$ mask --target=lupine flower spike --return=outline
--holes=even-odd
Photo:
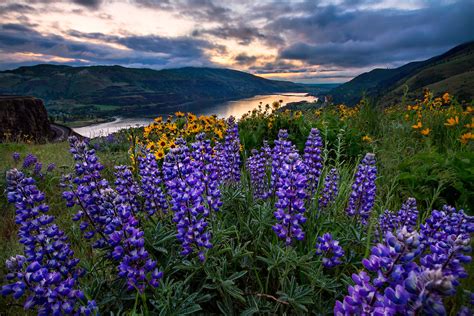
[[[282,167],[284,163],[286,157],[291,153],[297,152],[295,147],[288,139],[288,132],[285,130],[280,130],[278,134],[278,138],[275,142],[272,152],[271,157],[271,166],[272,164],[271,173],[271,187],[274,192],[276,192],[280,174],[279,171]]]
[[[344,251],[337,240],[333,240],[331,233],[325,233],[322,237],[318,237],[318,242],[316,246],[316,254],[323,256],[322,262],[324,267],[332,268],[342,263],[341,259],[344,255]]]
[[[18,236],[24,247],[24,255],[18,255],[7,260],[6,266],[9,271],[6,277],[10,283],[2,287],[2,295],[12,295],[16,299],[27,296],[23,306],[27,310],[36,309],[39,315],[92,314],[96,309],[95,301],[87,301],[84,294],[78,287],[78,279],[82,276],[84,271],[77,267],[79,260],[75,258],[64,232],[54,223],[54,216],[48,215],[49,207],[44,202],[44,193],[38,190],[32,178],[26,178],[22,172],[12,168],[7,174],[7,183],[8,201],[15,204],[16,212],[16,223],[20,225]]]
[[[247,169],[249,170],[251,185],[253,192],[255,198],[264,199],[268,198],[269,192],[269,179],[267,175],[267,171],[268,161],[267,155],[263,149],[260,151],[253,149],[252,154],[247,160]]]
[[[227,121],[227,129],[223,144],[217,144],[215,148],[216,161],[216,165],[218,169],[219,178],[222,183],[236,183],[240,181],[240,142],[238,130],[238,125],[234,117],[231,116]]]
[[[339,175],[337,169],[333,168],[329,172],[325,178],[324,183],[324,187],[321,195],[319,199],[318,205],[320,210],[325,210],[333,204],[337,197],[339,189]]]
[[[209,210],[206,206],[203,199],[203,195],[205,188],[202,171],[198,168],[199,162],[192,159],[185,141],[180,137],[175,142],[177,147],[171,149],[165,157],[163,165],[163,175],[166,185],[168,193],[171,198],[171,209],[174,213],[173,221],[177,224],[177,237],[182,245],[182,250],[181,254],[185,256],[189,255],[196,251],[198,252],[198,256],[201,261],[205,261],[205,251],[213,246],[210,241],[211,235],[207,228],[208,224],[206,219],[209,215]]]
[[[144,233],[138,226],[138,221],[134,216],[134,211],[136,207],[136,196],[138,188],[131,177],[131,172],[127,167],[117,167],[117,191],[113,190],[105,179],[101,177],[100,172],[103,168],[95,154],[95,150],[89,149],[86,142],[71,136],[70,141],[71,151],[76,161],[76,176],[72,182],[71,177],[67,177],[64,186],[71,190],[63,193],[69,207],[79,205],[79,210],[73,220],[81,220],[80,228],[84,233],[86,239],[96,239],[93,245],[96,248],[105,248],[109,256],[118,262],[118,275],[126,280],[128,290],[136,290],[142,293],[148,284],[155,288],[163,273],[158,270],[156,261],[152,260],[144,247]]]
[[[352,190],[346,211],[349,216],[353,216],[357,218],[365,225],[369,218],[375,201],[376,187],[375,183],[377,171],[375,164],[375,155],[371,153],[368,153],[361,162],[358,167],[354,182],[352,186]]]
[[[161,174],[161,170],[159,168],[156,160],[154,154],[146,150],[143,157],[138,155],[139,170],[139,174],[141,178],[141,194],[143,195],[145,202],[145,211],[151,216],[158,212],[167,213],[168,205],[163,187],[164,185]]]
[[[308,191],[311,198],[313,194],[316,189],[317,189],[322,167],[322,158],[321,154],[323,145],[322,139],[319,130],[316,128],[312,128],[306,142],[304,150],[303,160],[307,167]]]
[[[306,191],[307,186],[306,167],[296,152],[291,152],[285,159],[282,165],[277,170],[278,173],[276,186],[277,190],[276,192],[277,200],[275,204],[276,209],[274,215],[278,222],[273,228],[278,237],[284,240],[287,245],[291,245],[294,239],[299,240],[303,240],[305,235],[301,225],[305,223],[307,219],[303,215],[305,211],[304,202],[307,196]]]

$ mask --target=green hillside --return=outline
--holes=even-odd
[[[246,73],[229,69],[185,67],[187,68],[160,70],[127,68],[119,66],[74,67],[43,64],[29,67],[21,67],[17,69],[0,72],[0,94],[12,94],[31,95],[45,100],[47,107],[54,110],[62,110],[66,112],[82,111],[99,112],[103,114],[142,115],[152,112],[162,111],[169,107],[186,104],[193,104],[197,106],[201,104],[252,96],[258,94],[290,91],[295,92],[308,90],[303,86],[288,82],[269,80]]]
[[[422,61],[409,63],[398,68],[390,69],[375,69],[367,73],[361,74],[350,81],[332,90],[331,93],[335,102],[353,105],[357,103],[363,95],[376,99],[385,106],[391,105],[400,101],[406,90],[408,99],[414,99],[421,96],[423,89],[428,88],[436,94],[442,93],[447,91],[458,96],[459,100],[469,100],[474,94],[474,42],[468,42],[458,46],[441,55]]]

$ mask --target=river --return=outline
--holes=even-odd
[[[317,100],[317,98],[313,96],[307,96],[306,93],[281,93],[283,94],[259,95],[249,98],[226,102],[221,104],[203,107],[199,110],[193,110],[194,114],[199,115],[208,115],[215,114],[219,117],[224,118],[231,116],[238,118],[249,111],[257,108],[260,103],[264,106],[266,104],[271,104],[275,101],[282,101],[282,105],[292,102],[304,101],[313,102]],[[83,136],[92,138],[93,137],[106,136],[119,130],[131,127],[136,127],[145,126],[151,123],[154,119],[150,118],[126,118],[116,117],[114,121],[77,128],[73,128],[74,131]]]

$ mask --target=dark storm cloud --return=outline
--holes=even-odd
[[[397,10],[391,9],[377,10],[364,10],[346,11],[334,6],[322,7],[304,16],[284,16],[266,26],[276,32],[284,32],[286,36],[298,38],[296,42],[280,49],[280,57],[285,59],[300,60],[316,65],[333,65],[345,67],[358,67],[381,64],[395,64],[408,61],[426,58],[443,52],[456,45],[473,39],[474,20],[472,16],[474,5],[473,1],[461,1],[455,4],[443,5],[437,5],[415,10]]]
[[[16,3],[10,3],[12,4],[0,5],[0,15],[2,15],[12,13],[30,13],[35,11],[35,10],[32,6],[24,4]]]
[[[120,37],[101,33],[85,33],[74,30],[70,30],[67,34],[78,38],[95,39],[101,40],[106,42],[120,44],[125,46],[130,49],[143,52],[157,53],[161,53],[176,57],[203,57],[203,48],[211,48],[215,46],[206,41],[189,37],[178,37],[170,38],[151,35],[145,36],[136,36],[132,35],[124,37]]]
[[[244,45],[248,45],[257,40],[259,40],[265,43],[270,46],[278,46],[283,45],[284,39],[280,36],[272,32],[267,34],[264,33],[257,28],[249,24],[240,23],[236,24],[226,24],[213,28],[202,30],[195,30],[193,33],[194,36],[200,36],[204,34],[209,34],[221,39],[233,39],[237,40],[239,44]]]
[[[97,8],[101,5],[102,1],[103,0],[72,0],[72,2],[89,8]]]
[[[237,64],[242,65],[250,65],[256,62],[257,61],[257,57],[255,56],[248,55],[244,53],[237,55],[234,59]]]
[[[0,25],[0,51],[6,53],[27,52],[72,59],[74,63],[138,65],[145,65],[149,67],[176,67],[188,65],[211,65],[202,49],[212,46],[204,41],[186,37],[172,38],[167,38],[155,36],[134,36],[124,37],[110,36],[100,33],[84,33],[72,31],[68,34],[79,38],[77,41],[70,40],[58,35],[44,35],[26,26],[15,24]],[[127,46],[130,50],[117,49],[106,45],[95,44],[85,41],[85,39],[98,39]]]
[[[277,60],[273,62],[269,62],[259,66],[252,66],[248,69],[256,73],[260,74],[277,73],[285,73],[300,72],[304,72],[309,71],[309,68],[304,67],[304,68],[300,67],[297,67],[291,63],[287,62],[283,60]]]
[[[135,0],[135,1],[138,5],[152,8],[156,8],[171,11],[178,15],[188,16],[197,20],[212,21],[225,21],[230,19],[231,10],[219,4],[226,2],[210,0]]]
[[[255,28],[250,26],[246,26],[242,24],[238,25],[225,25],[215,28],[207,30],[194,31],[194,35],[206,34],[210,34],[219,38],[224,39],[236,39],[240,44],[244,45],[248,45],[253,41],[257,39],[263,39],[266,37]]]

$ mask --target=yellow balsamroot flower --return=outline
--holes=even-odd
[[[161,123],[163,119],[160,115],[160,117],[156,117],[154,120],[155,122],[160,123]]]
[[[300,111],[296,111],[294,117],[296,118],[294,119],[298,119],[302,116],[302,112]]]
[[[214,129],[214,133],[218,136],[219,139],[222,139],[223,137],[223,132],[219,129],[215,128],[217,129]]]
[[[474,113],[474,107],[470,106],[467,106],[466,111],[463,112],[463,114],[467,115],[473,113]]]
[[[469,125],[469,123],[464,126],[467,128],[474,128],[474,117],[471,118],[471,122]]]
[[[146,149],[150,150],[154,150],[155,148],[155,143],[153,142],[149,142],[148,144],[147,142]]]
[[[273,125],[274,124],[270,121],[270,123],[269,121],[267,125],[269,129],[272,129]]]
[[[445,104],[446,102],[446,104],[449,103],[451,100],[451,95],[450,97],[449,92],[448,94],[447,92],[443,94],[442,98]]]
[[[186,116],[185,115],[185,113],[178,111],[179,112],[175,112],[175,116],[179,118],[182,117]]]
[[[422,130],[421,129],[420,133],[425,136],[429,135],[431,131],[431,129],[427,128],[426,128]]]
[[[177,125],[173,123],[174,124],[167,124],[169,125],[165,127],[171,132],[173,132],[177,130]]]
[[[371,143],[373,140],[370,136],[366,135],[362,137],[362,139],[364,142]]]
[[[315,117],[320,117],[321,113],[321,110],[317,110],[313,113],[317,116]]]
[[[418,129],[422,128],[422,122],[420,121],[418,121],[418,123],[414,125],[412,125],[413,130],[414,129]]]
[[[191,113],[188,113],[188,121],[193,122],[197,119],[197,116]]]
[[[159,151],[155,151],[154,156],[155,154],[155,158],[158,160],[161,160],[164,156],[164,151],[162,150],[157,150]]]
[[[430,90],[426,89],[424,93],[424,98],[423,103],[428,104],[432,98],[433,96],[432,92]]]
[[[158,145],[159,147],[164,148],[168,145],[168,144],[165,138],[163,138],[159,140]]]
[[[459,124],[459,118],[460,117],[456,116],[454,118],[452,117],[448,118],[446,123],[443,124],[446,126],[455,126]]]
[[[474,140],[474,134],[470,132],[469,132],[467,133],[466,133],[462,135],[461,135],[460,139],[461,143],[466,144],[470,141]]]

